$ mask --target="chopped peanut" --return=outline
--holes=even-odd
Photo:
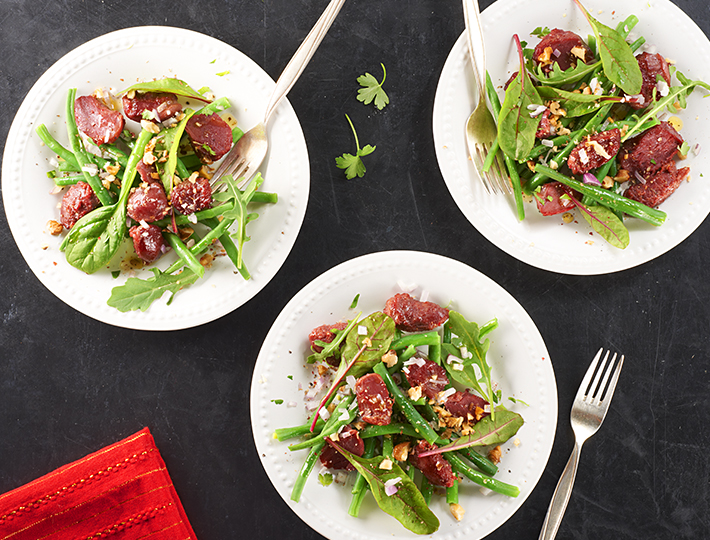
[[[496,464],[500,462],[501,460],[502,454],[500,446],[497,446],[492,449],[488,452],[488,457],[492,462]]]
[[[63,228],[62,224],[54,220],[49,220],[46,225],[47,229],[50,233],[51,235],[56,236],[62,233]]]
[[[453,516],[457,521],[461,521],[463,518],[465,513],[465,509],[463,507],[456,503],[452,503],[451,505],[450,503],[450,511]]]
[[[407,460],[411,443],[409,442],[403,442],[396,445],[393,450],[393,456],[395,460],[403,462]]]
[[[382,356],[382,360],[388,368],[392,367],[397,363],[398,359],[396,352],[394,350],[390,350]]]

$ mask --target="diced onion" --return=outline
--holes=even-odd
[[[367,335],[368,331],[366,326],[360,325],[358,327],[358,335]]]
[[[635,171],[634,174],[635,178],[642,184],[644,184],[646,183],[646,179],[637,171]]]
[[[396,477],[386,481],[384,485],[385,489],[385,493],[389,496],[391,496],[397,493],[399,489],[397,485],[401,480],[401,477]]]
[[[583,182],[586,184],[601,186],[601,183],[593,174],[589,173],[585,173],[583,176]]]
[[[542,139],[541,142],[542,145],[550,148],[554,146],[554,142],[550,139]]]
[[[701,147],[702,146],[698,143],[697,143],[693,146],[692,151],[695,156],[696,156],[700,153]]]

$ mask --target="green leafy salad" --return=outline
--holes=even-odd
[[[680,133],[683,121],[675,115],[687,107],[687,98],[698,87],[710,91],[710,84],[688,78],[641,37],[632,38],[632,31],[639,19],[633,14],[612,28],[592,17],[579,1],[574,0],[589,24],[591,32],[586,40],[572,32],[560,29],[538,28],[530,33],[541,40],[531,49],[515,35],[514,40],[518,55],[518,68],[505,86],[505,95],[502,104],[489,76],[487,80],[487,97],[497,121],[497,139],[483,166],[487,171],[496,160],[504,163],[514,191],[518,220],[525,219],[525,200],[533,200],[542,215],[563,214],[563,222],[573,222],[575,212],[588,222],[596,232],[613,246],[623,249],[629,245],[629,232],[624,222],[630,216],[659,227],[666,220],[666,213],[656,208],[673,193],[688,176],[689,168],[676,166],[692,149],[696,154],[700,147],[684,141]]]
[[[274,439],[293,442],[288,447],[291,452],[306,451],[306,456],[292,490],[291,499],[298,503],[308,478],[319,463],[318,481],[329,489],[337,489],[330,484],[344,484],[352,493],[349,515],[358,518],[364,497],[372,496],[380,508],[415,534],[431,534],[439,528],[439,519],[429,507],[433,497],[445,497],[454,518],[461,521],[466,510],[459,502],[459,484],[466,479],[504,496],[517,497],[520,489],[495,478],[501,456],[501,445],[513,438],[523,423],[523,417],[500,404],[502,392],[494,385],[491,367],[486,358],[490,343],[486,336],[498,326],[497,319],[480,326],[454,311],[400,292],[388,300],[383,309],[363,318],[361,313],[346,322],[320,326],[309,335],[312,353],[305,359],[313,368],[315,379],[305,393],[305,405],[310,414],[304,425],[276,429]]]
[[[277,194],[258,191],[264,179],[258,174],[240,189],[243,180],[226,175],[213,183],[211,165],[223,157],[243,134],[227,110],[231,106],[226,98],[215,98],[207,87],[197,91],[178,78],[167,78],[135,84],[116,95],[99,88],[91,95],[77,97],[75,88],[68,92],[65,118],[68,147],[64,145],[42,124],[35,130],[42,141],[55,155],[48,176],[56,184],[53,193],[62,195],[59,220],[51,219],[47,227],[53,235],[65,234],[60,248],[69,264],[86,273],[111,272],[115,278],[128,273],[128,280],[113,288],[108,304],[121,311],[147,310],[153,302],[169,292],[169,304],[177,292],[202,278],[216,257],[227,256],[243,279],[251,279],[242,255],[244,244],[248,239],[246,225],[258,217],[252,205],[277,203]],[[158,260],[170,250],[177,256],[175,262],[152,269],[153,275],[146,279],[131,276],[135,271]]]

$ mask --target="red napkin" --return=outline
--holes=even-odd
[[[165,465],[147,427],[134,435],[54,471],[23,486],[0,496],[0,540],[92,540],[108,538],[118,540],[196,540]]]

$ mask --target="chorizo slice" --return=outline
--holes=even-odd
[[[186,124],[185,130],[190,140],[195,153],[203,163],[211,163],[220,159],[230,150],[232,143],[232,131],[229,125],[217,113],[210,115],[198,114],[191,117]]]
[[[683,142],[683,138],[669,122],[663,122],[650,128],[639,135],[626,141],[622,146],[619,156],[619,164],[621,168],[627,170],[633,178],[640,176],[645,179],[651,176],[658,171],[677,153],[678,149]]]
[[[545,216],[549,216],[559,214],[574,209],[576,205],[571,199],[574,195],[574,191],[559,182],[551,182],[543,184],[533,195],[538,209],[541,214]]]
[[[440,392],[444,391],[449,382],[446,372],[441,366],[427,359],[415,358],[409,362],[402,369],[408,382],[411,387],[421,387],[422,394],[431,399],[435,399]]]
[[[412,465],[421,471],[424,475],[432,484],[445,487],[452,487],[455,479],[451,465],[441,454],[436,454],[420,457],[417,455],[432,449],[436,449],[437,445],[430,445],[426,440],[419,440],[413,450],[409,455],[408,460]]]
[[[486,400],[466,390],[465,392],[457,391],[446,399],[444,406],[453,416],[461,417],[470,422],[473,423],[490,414],[485,412],[485,407],[489,404]]]
[[[350,426],[346,426],[338,435],[336,439],[329,437],[328,438],[336,442],[347,451],[358,456],[362,456],[364,452],[364,442],[359,435],[359,432]],[[323,449],[320,455],[320,461],[326,468],[333,469],[342,469],[351,471],[356,469],[336,448],[329,444],[326,444]]]
[[[77,126],[80,131],[93,140],[96,145],[107,144],[115,142],[119,137],[125,125],[125,121],[120,112],[109,108],[95,96],[81,96],[75,99],[74,113]]]
[[[132,190],[129,196],[127,204],[127,215],[136,221],[154,222],[166,216],[169,210],[168,200],[162,187],[158,182],[142,183]]]
[[[674,160],[669,160],[662,168],[650,177],[646,179],[645,183],[638,182],[632,185],[625,191],[624,196],[642,203],[650,207],[655,207],[659,205],[664,201],[678,188],[689,172],[689,168],[685,167],[677,170]]]
[[[60,213],[60,221],[63,226],[68,229],[72,228],[79,219],[100,205],[100,203],[94,192],[87,182],[79,181],[68,190],[64,195],[61,202]]]
[[[150,224],[138,225],[131,228],[129,233],[133,241],[134,248],[137,255],[146,263],[151,263],[158,259],[162,253],[165,244],[161,230],[158,226]]]
[[[375,373],[369,373],[359,378],[355,385],[356,394],[360,415],[365,422],[375,425],[389,425],[391,420],[393,401],[385,384],[381,376]]]
[[[627,101],[633,109],[639,109],[647,107],[653,100],[653,90],[657,88],[658,80],[658,76],[661,76],[668,86],[671,82],[670,72],[668,63],[663,56],[657,53],[653,54],[644,52],[636,57],[642,76],[642,87],[640,93],[643,97],[643,102],[632,100]],[[657,100],[660,95],[657,90]]]
[[[591,62],[594,58],[592,51],[579,35],[573,32],[555,28],[540,41],[535,48],[533,54],[533,59],[536,65],[541,65],[544,72],[550,72],[554,63],[557,63],[560,69],[564,71],[577,64],[579,60],[585,63]]]
[[[124,114],[130,119],[137,122],[145,119],[154,122],[162,122],[170,118],[174,117],[182,111],[182,106],[177,100],[177,96],[172,93],[146,92],[144,93],[136,92],[129,98],[127,94],[122,97],[122,102]]]
[[[410,332],[418,332],[431,330],[441,325],[448,320],[449,310],[438,305],[432,302],[422,302],[415,299],[406,293],[399,293],[387,300],[383,312],[394,320],[396,327],[400,330]]]
[[[567,161],[567,165],[574,174],[583,174],[591,170],[596,169],[616,156],[621,146],[621,133],[619,128],[613,129],[596,133],[584,138],[571,152]]]
[[[174,186],[171,192],[171,204],[173,208],[183,215],[191,215],[198,211],[210,208],[212,203],[212,191],[209,181],[205,178],[196,176],[187,179]]]

